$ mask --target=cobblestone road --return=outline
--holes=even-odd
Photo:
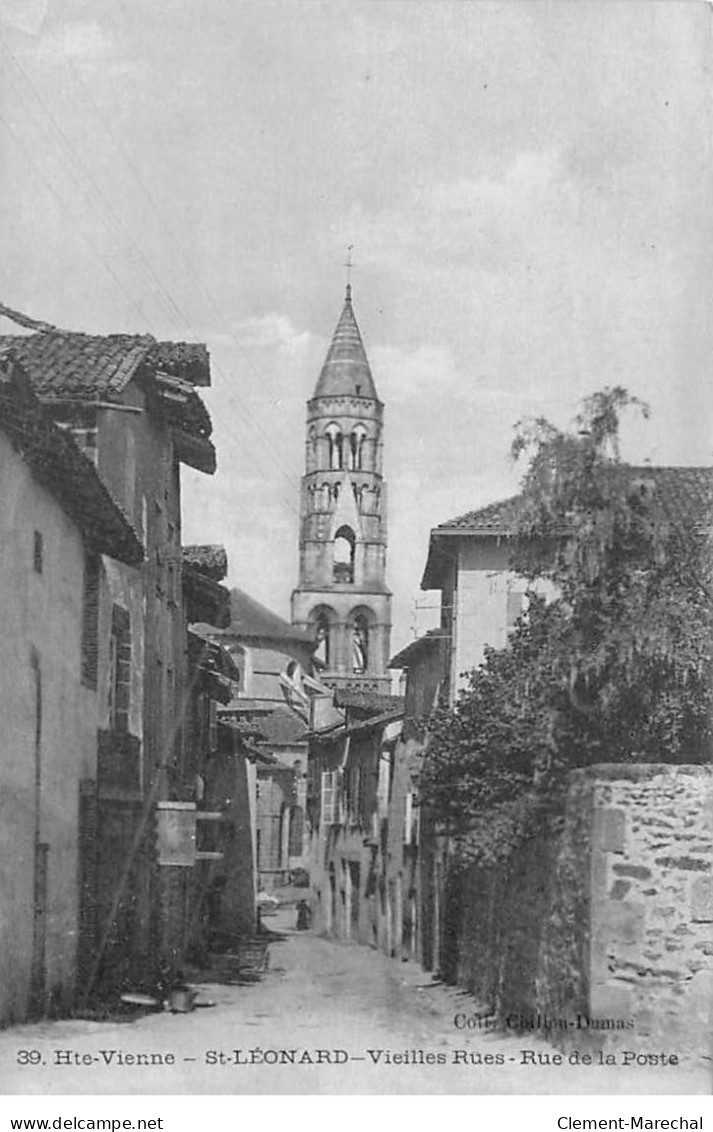
[[[708,1071],[685,1064],[676,1068],[605,1066],[581,1066],[553,1064],[558,1051],[535,1036],[522,1037],[456,1028],[455,1017],[476,1013],[476,1003],[462,992],[436,984],[414,964],[397,962],[367,948],[338,944],[309,934],[292,932],[271,946],[269,971],[255,985],[212,985],[201,988],[201,997],[215,1002],[215,1007],[186,1014],[154,1013],[130,1022],[56,1021],[16,1027],[0,1033],[0,1090],[4,1093],[70,1094],[135,1093],[200,1094],[263,1093],[457,1093],[475,1094],[594,1093],[688,1094],[710,1092]],[[268,920],[269,926],[281,930],[295,918],[291,910]],[[165,1062],[146,1066],[130,1061],[140,1055]],[[298,1063],[281,1065],[281,1050]],[[40,1064],[18,1064],[30,1056]]]

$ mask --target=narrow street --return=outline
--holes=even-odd
[[[271,929],[285,933],[285,939],[271,943],[269,968],[255,984],[200,986],[200,1000],[216,1004],[187,1014],[152,1013],[129,1022],[57,1021],[14,1027],[0,1033],[0,1093],[58,1094],[445,1093],[457,1094],[602,1093],[682,1094],[708,1092],[708,1073],[688,1067],[649,1067],[597,1066],[556,1065],[554,1047],[531,1036],[513,1036],[457,1028],[455,1015],[473,1016],[477,1007],[464,992],[437,984],[414,964],[397,962],[367,948],[341,944],[293,930],[294,910],[286,907],[267,920]],[[295,1064],[280,1064],[280,1051],[286,1051]],[[150,1063],[138,1065],[132,1055]]]

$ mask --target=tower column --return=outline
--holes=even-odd
[[[292,597],[292,623],[317,632],[320,611],[329,611],[331,634],[328,666],[322,677],[329,684],[385,691],[390,690],[388,664],[391,622],[391,596],[385,577],[387,536],[385,484],[382,477],[383,413],[353,309],[349,285],[344,305],[312,398],[308,401],[305,467],[301,490],[300,576]]]

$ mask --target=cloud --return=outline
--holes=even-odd
[[[64,63],[73,62],[81,64],[103,59],[111,53],[113,45],[110,38],[96,21],[70,24],[56,29],[41,37],[34,52],[37,58],[49,63]]]
[[[421,398],[437,388],[441,392],[458,386],[463,380],[463,375],[459,373],[449,350],[441,346],[424,344],[413,351],[406,351],[396,347],[383,346],[370,349],[370,360],[374,374],[378,376],[378,384],[381,395],[389,402]]]
[[[527,246],[540,241],[541,234],[554,227],[559,228],[576,220],[581,203],[579,187],[554,149],[539,151],[517,151],[493,174],[474,177],[461,176],[449,181],[438,180],[416,187],[393,207],[371,215],[357,213],[350,219],[359,243],[360,258],[377,266],[412,270],[415,263],[426,274],[463,267],[504,271],[510,269],[513,261],[521,258]]]
[[[297,331],[288,317],[272,312],[259,317],[252,317],[237,324],[234,337],[243,346],[255,348],[268,348],[285,350],[292,354],[305,352],[310,345],[312,337],[308,331]]]
[[[0,0],[0,22],[20,31],[33,35],[38,35],[47,15],[48,0]]]

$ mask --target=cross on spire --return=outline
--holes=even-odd
[[[347,259],[344,265],[347,270],[346,299],[347,301],[351,301],[351,276],[353,265],[353,259],[352,254],[354,247],[353,243],[347,246]]]

